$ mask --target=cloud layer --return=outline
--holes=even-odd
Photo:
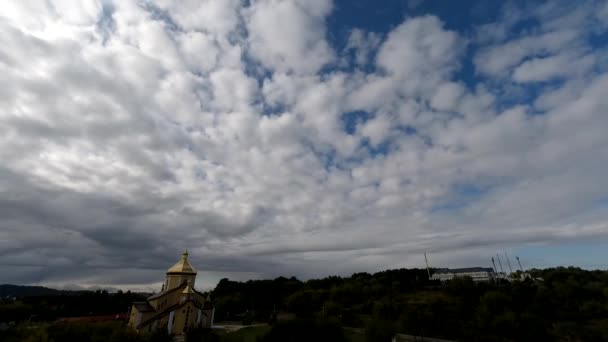
[[[505,5],[498,20],[463,31],[448,27],[435,15],[407,16],[385,33],[352,27],[342,47],[330,42],[327,18],[339,10],[329,1],[258,1],[198,0],[143,2],[119,1],[24,1],[4,3],[0,12],[0,217],[0,264],[12,283],[144,285],[161,282],[163,270],[187,247],[207,287],[223,275],[239,278],[294,274],[303,277],[422,265],[421,252],[430,251],[436,265],[485,264],[496,248],[608,237],[608,133],[608,54],[606,45],[608,5],[591,1],[575,6],[554,1],[528,8]]]

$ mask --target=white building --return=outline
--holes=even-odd
[[[469,268],[449,269],[441,269],[437,271],[431,276],[431,280],[439,280],[443,282],[450,280],[456,277],[471,277],[475,282],[479,282],[488,281],[496,279],[496,274],[492,268],[474,267]]]

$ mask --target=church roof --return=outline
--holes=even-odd
[[[147,300],[151,300],[159,298],[164,296],[169,293],[172,293],[181,289],[186,286],[187,286],[187,283],[184,283],[179,286],[176,287],[169,290],[165,290],[154,294],[147,298]]]
[[[144,321],[135,327],[141,328],[155,321],[161,317],[169,315],[171,311],[176,310],[184,306],[189,303],[193,303],[195,307],[205,310],[209,310],[213,309],[213,305],[209,302],[205,302],[201,305],[197,303],[191,299],[189,299],[181,303],[177,303],[164,309],[160,311],[155,315]]]
[[[188,258],[188,253],[186,250],[182,255],[181,259],[174,265],[170,268],[168,269],[167,273],[177,273],[196,274],[197,272],[195,268],[189,263]]]
[[[187,285],[181,293],[184,294],[192,294],[197,292],[189,285]]]
[[[139,312],[152,312],[156,310],[147,302],[135,302],[133,304]]]

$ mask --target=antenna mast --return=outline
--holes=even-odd
[[[431,279],[429,267],[428,262],[427,256],[425,251],[424,254],[426,266],[428,278],[429,280]]]
[[[508,265],[511,275],[513,272],[511,267],[510,260],[509,260],[507,252],[505,250],[505,253],[504,251],[505,255]]]
[[[497,259],[501,270],[501,274],[504,275],[504,271],[502,265],[499,255],[498,253],[497,255]]]
[[[516,259],[519,265],[520,269],[522,273],[524,272],[520,262],[519,256],[516,256]]]

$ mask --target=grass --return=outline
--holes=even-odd
[[[353,331],[348,329],[344,329],[344,334],[348,341],[353,342],[365,342],[365,334],[362,332]]]
[[[256,342],[259,337],[261,337],[270,330],[271,326],[264,326],[246,327],[233,332],[227,333],[222,336],[222,342]]]

